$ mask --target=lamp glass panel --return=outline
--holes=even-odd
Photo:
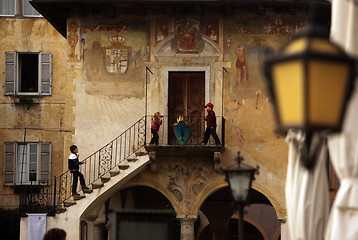
[[[308,65],[309,78],[309,102],[308,121],[312,126],[317,125],[327,127],[336,127],[340,122],[344,102],[346,95],[348,83],[349,66],[343,63],[329,61],[311,60]]]
[[[252,173],[251,171],[230,171],[228,172],[227,173],[228,179],[232,193],[234,200],[238,202],[245,202],[247,199],[251,183]]]
[[[298,53],[303,51],[307,48],[308,40],[305,38],[300,38],[295,40],[294,40],[287,45],[283,50],[284,54],[289,54]]]
[[[320,38],[316,38],[311,40],[310,51],[316,52],[333,54],[338,55],[339,53],[339,49],[334,45],[326,39]]]
[[[274,90],[276,97],[276,101],[278,105],[278,115],[281,125],[281,127],[286,128],[295,126],[299,126],[303,125],[304,121],[304,83],[303,85],[304,77],[304,67],[302,62],[298,60],[293,61],[278,63],[273,66],[273,84]]]

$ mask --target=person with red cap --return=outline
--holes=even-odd
[[[207,123],[207,127],[205,131],[204,138],[204,139],[201,143],[201,145],[205,145],[207,144],[210,137],[210,135],[212,135],[215,141],[216,145],[220,145],[220,141],[217,135],[216,130],[216,126],[217,126],[216,122],[216,118],[215,113],[213,110],[214,105],[212,103],[208,103],[205,105],[206,111],[207,109],[207,114],[205,118],[205,120]]]

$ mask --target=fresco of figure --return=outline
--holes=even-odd
[[[170,31],[169,32],[169,28],[168,25],[163,25],[160,27],[160,31],[158,35],[157,36],[157,40],[158,42],[162,40],[168,36]]]
[[[179,29],[179,36],[178,49],[182,51],[195,51],[196,49],[196,34],[197,32],[195,28],[191,27],[189,22],[186,22],[183,28],[181,29]]]
[[[79,60],[77,59],[77,55],[75,52],[76,47],[78,42],[78,38],[79,38],[77,34],[78,25],[77,24],[75,21],[71,21],[69,24],[68,29],[68,35],[67,37],[70,50],[69,56],[72,61],[75,60]]]
[[[247,59],[246,48],[245,46],[238,44],[238,46],[235,53],[236,55],[237,60],[236,61],[236,86],[240,86],[243,81],[247,81],[249,80],[248,69]]]

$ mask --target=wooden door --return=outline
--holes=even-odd
[[[204,128],[204,116],[205,94],[205,72],[169,72],[169,80],[168,113],[169,129],[168,127],[169,144],[179,144],[174,133],[173,126],[177,121],[178,115],[184,116],[185,121],[190,124],[191,132],[191,136],[186,144],[199,144],[203,140]]]

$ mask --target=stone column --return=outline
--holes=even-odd
[[[194,240],[195,238],[194,223],[197,219],[197,216],[190,215],[187,215],[183,216],[179,216],[177,217],[181,224],[181,235],[180,240]]]
[[[105,224],[102,222],[94,222],[93,227],[93,239],[96,240],[105,240],[104,237],[104,231],[107,231],[106,227],[105,229]]]

